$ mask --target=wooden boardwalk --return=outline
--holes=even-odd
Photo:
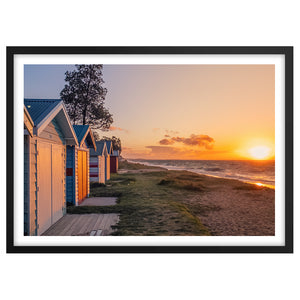
[[[59,220],[48,229],[41,235],[46,236],[97,236],[102,235],[100,236],[110,235],[114,230],[110,227],[117,224],[119,220],[119,214],[67,214]]]

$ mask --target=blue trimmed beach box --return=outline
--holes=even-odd
[[[107,155],[105,160],[106,180],[109,180],[110,178],[111,169],[111,165],[110,161],[111,157],[113,154],[113,150],[112,141],[105,141],[105,142],[107,149],[108,155]]]
[[[97,141],[96,144],[96,150],[92,149],[90,149],[90,181],[92,182],[105,183],[107,179],[106,172],[107,174],[106,167],[106,158],[108,155],[106,144],[104,141]]]
[[[66,212],[66,149],[67,145],[77,145],[77,139],[64,105],[60,99],[24,99],[24,205],[24,235],[41,235],[53,224],[61,218]]]
[[[96,147],[93,135],[89,125],[73,125],[74,130],[78,141],[78,145],[71,146],[67,146],[67,158],[66,175],[67,197],[67,202],[76,206],[82,202],[85,198],[89,196],[90,191],[89,168],[90,155],[89,154],[89,149],[94,149],[95,151]]]

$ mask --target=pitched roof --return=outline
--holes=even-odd
[[[76,134],[79,144],[83,141],[82,140],[84,137],[86,133],[89,128],[89,125],[73,125],[74,130]]]
[[[98,141],[94,144],[96,144],[96,149],[97,149],[96,151],[92,149],[90,151],[90,155],[105,155],[105,152],[107,152],[107,149],[105,141]]]
[[[58,99],[24,99],[24,103],[31,117],[35,124],[39,124],[57,105],[59,105],[62,100]]]
[[[77,139],[80,147],[86,138],[87,141],[87,145],[88,143],[89,147],[96,149],[96,147],[93,135],[89,126],[90,125],[73,125],[73,128],[77,137]]]
[[[107,148],[109,154],[111,155],[113,153],[112,142],[113,141],[105,141]]]
[[[66,110],[62,100],[56,99],[24,99],[24,104],[34,123],[33,133],[39,137],[40,134],[55,117],[60,127],[68,145],[78,145],[77,138]]]

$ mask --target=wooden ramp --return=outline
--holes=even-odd
[[[110,235],[114,231],[111,226],[116,225],[119,220],[119,214],[67,214],[50,227],[50,228],[41,235],[46,236],[101,236]]]

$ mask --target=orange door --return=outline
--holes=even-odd
[[[82,178],[82,199],[84,199],[87,195],[87,152],[83,151],[82,154],[82,173],[83,171]]]
[[[78,151],[78,202],[81,202],[82,200],[83,192],[83,188],[82,184],[83,180],[82,178],[83,176],[83,172],[82,168],[83,164],[82,162],[83,158],[82,151]]]
[[[87,164],[87,153],[84,151],[78,151],[78,202],[81,203],[83,199],[87,196],[87,169],[88,171]]]

